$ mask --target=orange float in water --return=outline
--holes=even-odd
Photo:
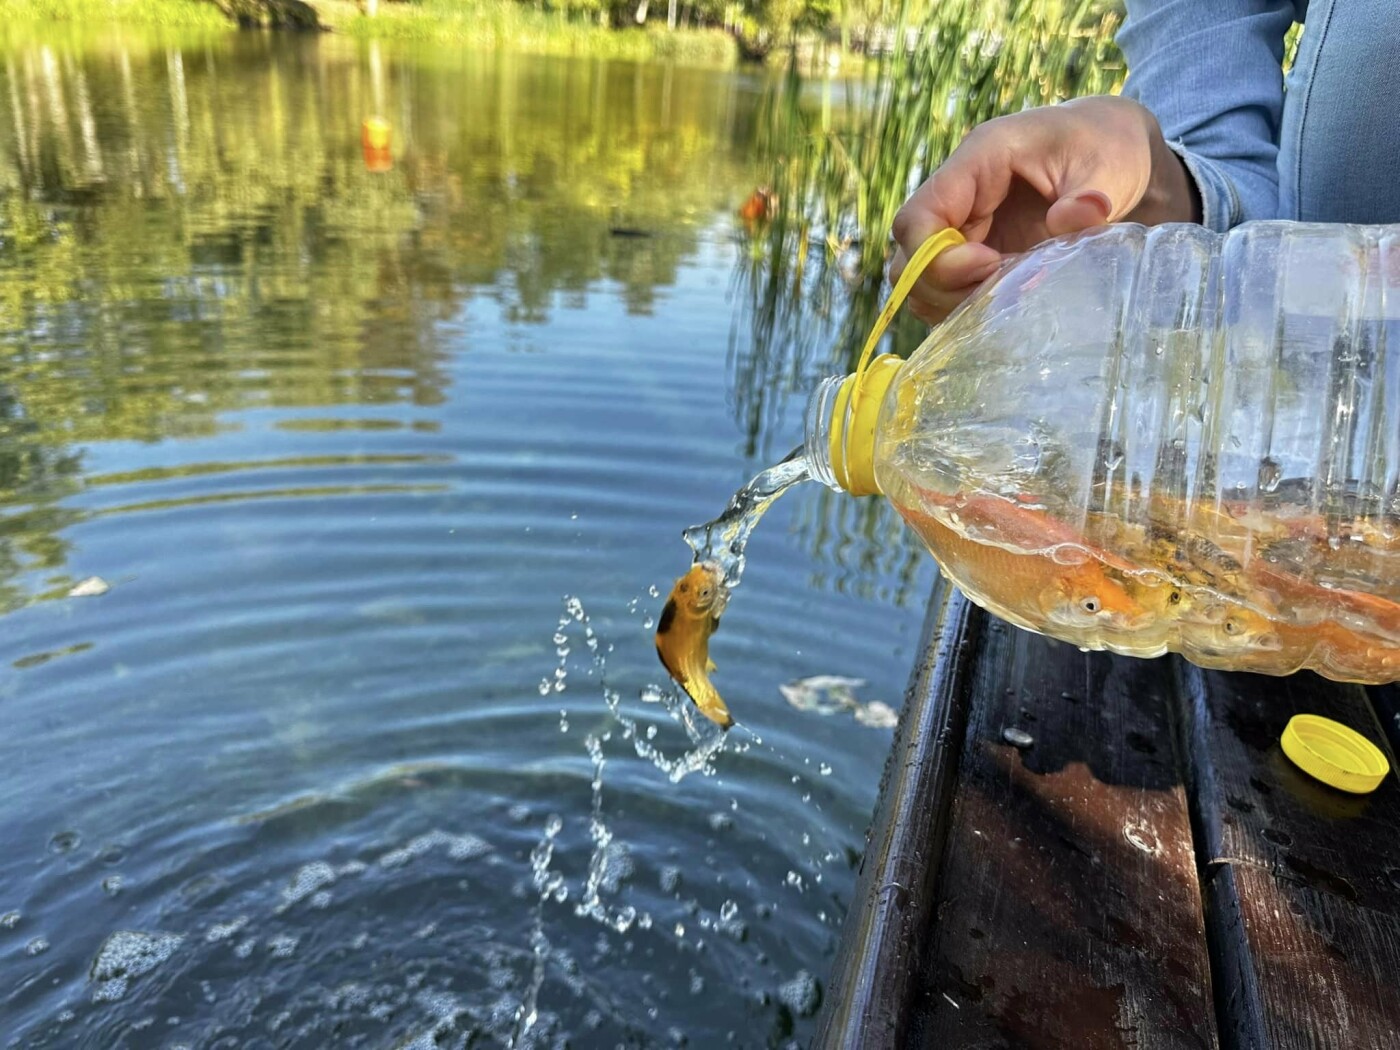
[[[372,173],[383,173],[392,169],[392,154],[388,148],[379,149],[366,145],[363,150],[364,162],[367,170]]]
[[[378,117],[370,117],[365,119],[362,125],[362,147],[367,153],[372,150],[379,152],[388,152],[390,145],[390,127],[387,121]]]
[[[761,222],[769,220],[776,210],[777,198],[769,189],[760,187],[753,192],[740,208],[738,214],[745,224],[751,227]]]

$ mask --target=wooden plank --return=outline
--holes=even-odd
[[[1171,1048],[1216,1046],[1208,956],[1186,792],[1178,772],[1171,721],[1173,675],[1169,664],[1090,653],[993,622],[976,659],[974,694],[939,885],[935,936],[920,969],[924,995],[915,1004],[914,1045],[942,1048],[979,1047]],[[1004,739],[1006,727],[1028,732],[1035,741],[1024,751]]]
[[[1356,1050],[1391,1050],[1400,1045],[1400,1012],[1396,1006],[1396,980],[1400,973],[1400,921],[1394,914],[1374,912],[1335,895],[1249,865],[1229,865],[1240,904],[1241,930],[1255,971],[1265,1042],[1253,1035],[1235,1046],[1286,1048],[1299,1047]]]
[[[968,704],[970,656],[975,652],[981,626],[970,603],[940,578],[934,589],[924,627],[920,661],[915,666],[885,770],[856,885],[830,975],[812,1048],[894,1050],[908,1046],[909,1005],[915,990],[911,960],[920,956],[932,927],[933,880],[937,872]]]
[[[1370,796],[1351,796],[1320,785],[1291,764],[1277,743],[1290,716],[1304,711],[1344,722],[1390,752],[1366,691],[1304,674],[1283,678],[1210,672],[1179,662],[1181,713],[1194,803],[1197,839],[1207,877],[1208,933],[1216,969],[1222,1043],[1228,1047],[1363,1047],[1400,1045],[1400,1001],[1393,988],[1400,966],[1400,786],[1393,774]]]

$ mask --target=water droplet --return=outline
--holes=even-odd
[[[1005,742],[1019,749],[1027,749],[1033,745],[1034,739],[1032,735],[1016,727],[1005,727],[1002,735]]]
[[[648,587],[648,593],[650,597],[655,598],[660,597],[660,592],[654,584]]]
[[[732,900],[727,899],[721,906],[719,913],[720,919],[726,922],[732,920],[737,914],[739,909],[737,903]]]
[[[651,630],[655,625],[655,619],[649,615],[644,618],[642,625],[644,629]]]
[[[832,767],[827,763],[823,762],[818,766],[818,771],[821,776],[830,776],[832,773]]]

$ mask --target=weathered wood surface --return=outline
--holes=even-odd
[[[1290,716],[1302,711],[1330,716],[1364,733],[1389,753],[1400,740],[1400,687],[1365,690],[1303,675],[1283,679],[1202,671],[1174,658],[1143,662],[1078,651],[1000,624],[941,591],[926,623],[926,641],[888,767],[814,1047],[1106,1047],[1219,1046],[1252,1050],[1400,1047],[1400,782],[1393,773],[1372,796],[1348,796],[1313,781],[1290,763],[1277,743]],[[1006,740],[1008,726],[1034,738],[1024,750]]]
[[[1400,1047],[1400,784],[1392,773],[1374,794],[1354,797],[1319,784],[1291,764],[1278,743],[1289,718],[1296,713],[1320,714],[1353,727],[1389,753],[1389,746],[1366,691],[1304,674],[1281,678],[1204,671],[1179,662],[1181,716],[1196,814],[1197,847],[1206,882],[1222,1041],[1226,1047]]]
[[[1168,664],[1090,653],[993,622],[985,634],[974,665],[973,695],[937,898],[936,931],[929,953],[919,964],[922,995],[914,1005],[914,1044],[931,1048],[984,1047],[1167,1048],[1216,1046],[1210,975],[1187,798],[1178,770],[1171,729],[1172,681]],[[1007,727],[1034,738],[1024,750],[1005,740]]]
[[[919,956],[933,930],[933,880],[937,878],[953,788],[969,697],[969,658],[980,634],[971,603],[939,581],[924,625],[923,655],[915,668],[885,770],[851,906],[843,929],[842,946],[830,975],[813,1047],[891,1050],[908,1046],[909,1011],[902,1006],[913,998],[915,975],[908,961]]]

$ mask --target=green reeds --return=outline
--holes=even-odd
[[[789,356],[780,343],[800,348],[810,341],[801,320],[810,310],[829,311],[833,284],[848,288],[839,345],[847,356],[857,352],[877,313],[894,216],[911,191],[978,124],[1001,115],[1078,96],[1117,91],[1125,70],[1113,39],[1122,17],[1118,0],[940,0],[918,21],[912,20],[913,0],[902,1],[893,39],[907,42],[882,60],[872,81],[827,87],[819,106],[803,102],[803,83],[794,71],[767,99],[761,145],[777,209],[756,238],[765,242],[748,263],[749,300],[764,307],[754,311],[753,353]],[[896,346],[908,346],[923,330],[907,320],[893,333]],[[777,316],[792,318],[794,325],[772,325]]]

